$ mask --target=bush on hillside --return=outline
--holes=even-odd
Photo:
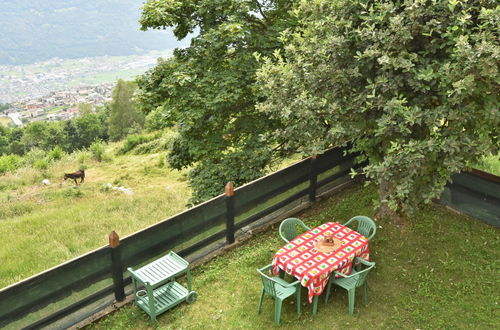
[[[36,159],[32,165],[34,169],[35,168],[41,170],[47,170],[49,166],[49,163],[44,159]]]
[[[101,140],[96,140],[91,144],[89,148],[92,155],[92,158],[100,162],[104,160],[104,161],[110,159],[106,155],[105,145],[103,141]]]
[[[39,148],[33,148],[23,156],[23,163],[30,166],[34,166],[34,165],[36,161],[45,159],[47,155],[46,151],[43,150]]]
[[[0,174],[3,174],[7,172],[13,171],[19,167],[21,166],[22,161],[21,157],[20,157],[16,155],[2,155],[4,156],[0,156]]]
[[[142,135],[138,134],[134,134],[132,135],[128,135],[124,144],[118,151],[118,154],[125,154],[129,152],[139,145],[155,140],[157,137],[156,135],[150,136]]]
[[[59,160],[66,154],[60,146],[55,146],[50,152],[49,150],[48,156],[49,160],[53,161],[58,160]]]

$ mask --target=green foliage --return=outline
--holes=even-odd
[[[60,146],[56,146],[50,151],[49,151],[48,155],[47,155],[49,159],[53,161],[58,160],[60,160],[63,156],[64,158],[65,153],[61,147]]]
[[[38,159],[34,161],[33,166],[35,168],[41,170],[47,170],[49,166],[49,163],[44,159]]]
[[[20,167],[22,163],[22,158],[17,155],[2,155],[4,156],[0,156],[0,174],[3,174],[7,172],[13,171],[19,167]]]
[[[73,141],[74,145],[71,146],[72,150],[85,148],[90,146],[95,140],[100,139],[105,140],[106,136],[106,126],[103,120],[104,117],[100,114],[96,114],[88,113],[74,119],[74,131],[77,133]]]
[[[157,108],[148,113],[148,114],[145,119],[145,126],[148,130],[152,130],[151,131],[164,129],[168,127],[172,126],[172,124],[165,113],[161,108]]]
[[[83,103],[79,103],[77,106],[79,110],[80,114],[84,115],[85,114],[91,114],[93,109],[91,104]]]
[[[190,184],[193,188],[193,194],[190,200],[191,205],[195,205],[224,192],[224,187],[228,181],[232,181],[236,187],[256,179],[264,175],[264,167],[271,161],[270,157],[272,153],[258,149],[252,150],[250,145],[248,149],[232,153],[226,157],[220,160],[215,160],[211,158],[202,161],[194,168],[189,173]]]
[[[161,29],[172,26],[175,35],[181,39],[196,30],[198,34],[192,38],[190,47],[176,50],[173,59],[159,61],[157,66],[138,79],[137,99],[142,110],[149,114],[152,127],[162,127],[159,122],[163,121],[165,125],[176,124],[179,134],[168,158],[171,166],[178,169],[193,166],[197,168],[191,177],[197,200],[205,199],[220,193],[219,187],[229,181],[241,182],[258,177],[267,164],[261,160],[271,160],[273,140],[266,136],[279,122],[264,117],[255,107],[259,98],[255,72],[258,66],[254,53],[259,52],[267,56],[282,46],[279,36],[281,31],[294,26],[296,19],[289,13],[296,1],[271,0],[264,2],[249,0],[230,0],[218,1],[208,0],[176,2],[172,1],[150,0],[145,3],[141,19],[142,29]],[[245,171],[230,170],[242,165],[239,156],[249,159],[258,158],[257,166],[243,164]],[[202,183],[201,179],[210,181]],[[263,157],[262,153],[270,153]]]
[[[9,150],[9,140],[10,130],[7,128],[1,125],[0,126],[0,155],[7,154]]]
[[[80,117],[70,120],[62,122],[42,122],[44,121],[30,123],[23,128],[14,128],[12,129],[0,127],[0,155],[9,153],[23,155],[33,149],[41,149],[47,151],[55,150],[53,148],[61,148],[56,151],[58,156],[62,156],[61,151],[72,152],[78,149],[87,148],[94,140],[99,139],[108,140],[106,119],[107,114],[104,108],[96,113],[86,112]]]
[[[132,99],[133,94],[137,87],[135,83],[131,82],[127,82],[119,78],[112,94],[112,100],[109,105],[109,116],[108,120],[109,126],[108,130],[109,136],[112,141],[117,141],[129,134],[134,126],[142,127],[144,124],[144,116],[136,107],[135,103]]]
[[[81,169],[86,169],[87,165],[87,164],[92,157],[92,153],[87,150],[82,150],[78,152],[75,155],[79,164]]]
[[[106,153],[106,147],[105,143],[101,140],[96,140],[90,145],[89,149],[92,155],[92,158],[98,161],[99,162],[109,160],[109,158]]]
[[[0,113],[4,112],[4,111],[9,109],[11,106],[10,104],[6,103],[0,103]]]
[[[43,150],[39,148],[32,148],[31,150],[22,157],[23,161],[23,163],[32,166],[34,165],[36,161],[44,159],[47,155],[46,151]]]
[[[128,135],[125,142],[123,146],[119,149],[118,154],[124,154],[130,151],[139,145],[145,143],[149,142],[156,139],[156,137],[154,136],[139,135],[133,134],[135,135]]]
[[[485,154],[498,151],[499,104],[499,78],[498,69],[500,54],[498,27],[500,13],[497,1],[452,2],[441,0],[431,2],[411,1],[398,2],[384,1],[319,0],[314,2],[302,2],[296,13],[302,27],[295,31],[287,31],[282,37],[286,44],[284,53],[276,52],[273,59],[267,58],[259,74],[264,94],[269,98],[258,107],[263,112],[281,121],[283,127],[274,133],[288,148],[298,148],[306,154],[317,154],[331,146],[352,143],[354,151],[359,151],[370,163],[363,169],[366,176],[381,185],[380,198],[384,205],[403,212],[411,210],[411,206],[423,201],[427,202],[438,195],[452,173],[459,171]]]

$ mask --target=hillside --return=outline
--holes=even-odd
[[[0,176],[0,241],[9,243],[0,246],[0,288],[18,281],[94,249],[107,244],[109,234],[113,229],[122,237],[162,220],[185,209],[190,193],[184,173],[166,167],[164,161],[166,150],[155,150],[147,154],[138,154],[116,155],[116,151],[122,144],[118,143],[108,146],[106,151],[108,160],[101,162],[92,159],[92,153],[88,151],[76,152],[52,163],[46,170],[27,166]],[[76,186],[73,181],[61,181],[64,172],[72,172],[83,166],[87,170],[84,184]],[[108,183],[115,187],[122,186],[132,191],[134,195],[129,195],[119,190],[106,187]],[[154,142],[157,147],[169,139],[169,132]],[[42,185],[42,179],[50,179],[50,185]]]
[[[142,0],[55,0],[48,1],[38,0],[20,0],[18,1],[0,1],[0,20],[2,24],[0,28],[0,64],[23,64],[46,60],[54,57],[65,58],[79,58],[89,56],[142,54],[147,51],[154,50],[172,49],[181,45],[169,32],[161,31],[140,31],[138,22]]]

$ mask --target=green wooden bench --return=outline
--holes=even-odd
[[[192,303],[197,299],[197,293],[191,290],[191,277],[189,267],[189,263],[174,252],[172,251],[166,255],[136,270],[129,268],[128,269],[132,277],[135,299],[136,304],[146,312],[154,322],[159,314],[160,314],[184,301]],[[176,278],[185,274],[187,281],[187,288],[175,281]]]

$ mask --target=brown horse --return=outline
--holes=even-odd
[[[85,174],[84,170],[83,169],[72,173],[65,173],[63,179],[63,180],[72,179],[74,180],[76,185],[78,185],[77,179],[79,178],[81,179],[80,184],[84,182]]]

